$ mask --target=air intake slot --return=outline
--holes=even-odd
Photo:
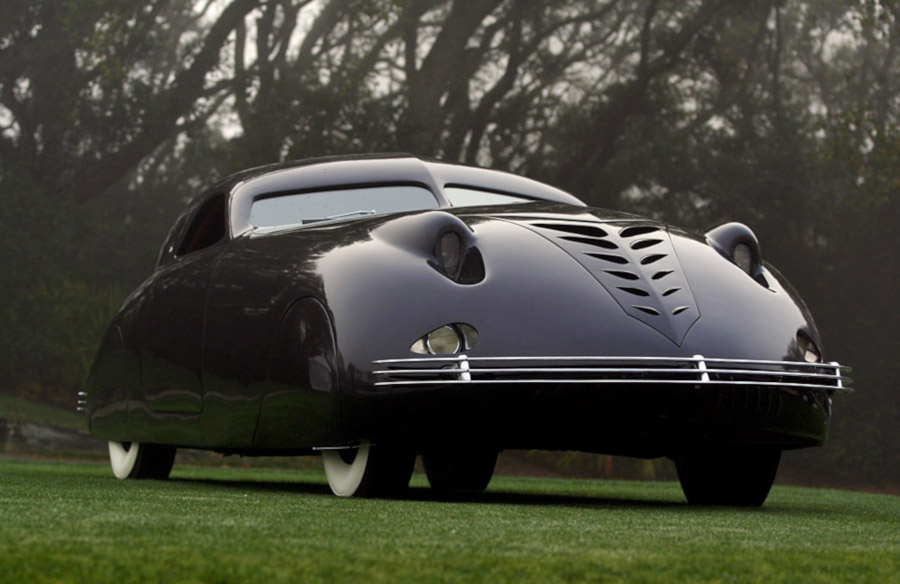
[[[633,295],[643,297],[647,297],[651,294],[645,290],[639,288],[627,287],[618,287],[618,289]]]
[[[618,270],[604,270],[604,272],[626,280],[639,280],[641,277],[636,274],[631,272]]]
[[[663,242],[661,239],[643,239],[632,242],[630,245],[631,249],[636,250],[642,250],[659,244]]]
[[[617,245],[611,241],[597,238],[593,238],[574,236],[563,236],[562,239],[569,241],[611,250],[619,249]]]
[[[641,225],[639,226],[632,226],[622,229],[618,234],[623,238],[630,238],[659,231],[659,227],[648,225]]]
[[[589,224],[548,223],[537,223],[533,226],[544,229],[549,229],[562,232],[592,237],[608,237],[607,232],[596,226]]]
[[[658,262],[658,261],[666,258],[668,254],[653,254],[642,257],[640,261],[641,265],[649,265]]]

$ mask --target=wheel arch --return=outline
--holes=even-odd
[[[315,296],[302,296],[293,301],[285,312],[274,335],[267,359],[267,380],[253,441],[255,447],[295,449],[339,443],[343,439],[339,363],[333,319],[324,304]]]

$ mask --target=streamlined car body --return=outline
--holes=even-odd
[[[339,495],[393,495],[407,487],[415,456],[421,454],[432,486],[450,489],[485,489],[499,451],[506,448],[576,450],[649,458],[667,456],[675,460],[689,502],[761,505],[771,486],[782,450],[824,444],[833,394],[846,389],[841,366],[823,361],[819,336],[807,309],[781,275],[763,263],[755,236],[746,226],[732,222],[700,235],[630,214],[588,207],[574,196],[532,180],[500,172],[397,155],[307,160],[243,171],[210,188],[179,218],[162,246],[154,273],[123,302],[99,348],[84,398],[91,434],[109,441],[113,469],[118,477],[168,477],[176,447],[246,455],[322,453],[330,486]]]

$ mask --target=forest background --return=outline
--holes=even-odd
[[[594,205],[646,214],[686,227],[702,228],[724,221],[743,221],[757,232],[765,257],[784,273],[805,298],[823,336],[825,357],[853,366],[856,393],[838,397],[828,446],[794,454],[786,461],[790,473],[816,483],[893,490],[899,486],[898,455],[900,347],[898,343],[898,236],[900,209],[900,11],[897,0],[149,0],[3,0],[0,30],[0,392],[72,408],[104,328],[123,297],[150,273],[163,235],[181,210],[205,185],[233,171],[270,162],[333,154],[400,151],[505,170],[551,183]]]

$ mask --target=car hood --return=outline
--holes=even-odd
[[[626,314],[648,325],[679,345],[700,315],[696,302],[674,247],[669,226],[657,221],[617,212],[599,209],[561,209],[554,212],[481,214],[481,218],[507,221],[537,234],[555,245],[575,260],[607,291]]]

